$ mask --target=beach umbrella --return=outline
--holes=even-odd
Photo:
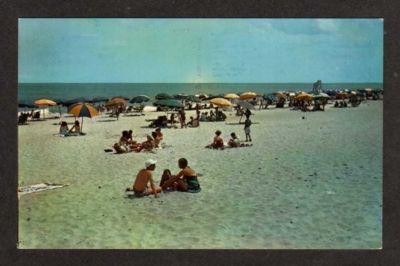
[[[346,99],[347,97],[347,93],[345,92],[339,92],[336,94],[336,98],[339,99]]]
[[[174,97],[172,98],[183,100],[181,99],[186,99],[190,96],[189,95],[181,93],[179,94],[174,95]]]
[[[124,96],[116,96],[114,97],[113,97],[109,100],[120,99],[124,99],[126,101],[130,99]]]
[[[168,94],[164,93],[160,93],[156,95],[155,98],[157,100],[170,99],[174,98]]]
[[[276,92],[275,96],[276,94],[276,97],[280,98],[284,98],[287,96],[282,92]]]
[[[214,98],[209,101],[209,102],[214,105],[221,107],[231,107],[233,106],[232,103],[227,100],[223,98]]]
[[[32,102],[28,101],[19,101],[18,103],[18,107],[23,108],[34,108],[35,106]]]
[[[148,96],[144,95],[139,95],[134,97],[128,102],[133,103],[141,103],[149,101],[151,99]]]
[[[329,99],[330,97],[328,94],[324,93],[320,93],[318,94],[312,95],[313,99]]]
[[[253,99],[253,98],[257,97],[257,94],[253,92],[245,92],[241,94],[240,97],[241,100]]]
[[[113,106],[118,106],[125,105],[126,101],[124,98],[119,98],[115,97],[113,98],[104,105],[108,107]]]
[[[68,106],[81,102],[86,102],[87,100],[87,99],[83,97],[79,97],[77,98],[71,99],[63,102],[63,105]]]
[[[246,101],[240,100],[242,101],[238,101],[237,104],[238,105],[239,105],[245,109],[256,109],[253,107],[255,106]]]
[[[313,96],[304,92],[302,92],[296,96],[296,99],[299,100],[312,100],[313,98]]]
[[[223,97],[226,99],[239,99],[240,98],[237,94],[233,93],[228,93],[230,94],[227,94]]]
[[[90,100],[94,103],[99,102],[107,102],[108,100],[108,98],[107,97],[103,97],[99,96],[101,97],[95,97],[91,99],[93,100]]]
[[[206,94],[197,94],[199,95],[194,95],[200,99],[207,99],[209,96]]]
[[[158,106],[163,106],[175,108],[181,108],[183,107],[183,103],[182,105],[181,101],[174,99],[162,99],[153,103],[153,105]]]
[[[41,107],[53,106],[57,105],[57,103],[51,100],[47,99],[39,99],[34,102],[34,105]],[[45,118],[45,113],[43,108],[43,118]]]
[[[37,106],[53,106],[57,105],[57,103],[51,100],[47,99],[40,99],[38,100],[37,100],[33,103]]]
[[[87,117],[91,118],[95,116],[99,115],[97,111],[91,104],[83,103],[77,103],[69,107],[68,113],[73,115],[76,117],[80,117],[82,118],[81,127],[81,131],[83,127],[83,117]]]

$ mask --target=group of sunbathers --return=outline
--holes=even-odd
[[[185,192],[196,193],[201,191],[196,172],[191,168],[189,167],[187,159],[181,157],[178,161],[178,167],[181,169],[179,173],[175,175],[172,175],[170,169],[165,169],[162,176],[159,186],[156,186],[153,178],[152,173],[155,170],[157,161],[150,159],[145,162],[145,169],[141,169],[138,173],[132,187],[126,188],[126,192],[134,191],[134,197],[140,197],[147,196],[153,194],[156,198],[160,192],[173,191],[178,191]]]
[[[163,135],[160,128],[158,128],[150,134],[146,136],[146,141],[140,142],[133,140],[133,130],[126,131],[122,131],[122,135],[120,138],[119,142],[114,144],[113,147],[117,153],[137,152],[146,151],[150,151],[156,148],[161,148],[161,142],[163,139]]]
[[[62,136],[77,136],[82,134],[80,124],[78,120],[77,119],[74,123],[74,124],[69,130],[67,122],[63,121],[62,121],[60,125],[59,134]]]
[[[221,138],[222,133],[219,129],[215,132],[215,136],[212,143],[206,146],[206,148],[219,149],[224,149],[225,147],[224,142],[222,136]],[[241,140],[237,137],[236,133],[232,132],[230,135],[231,137],[227,144],[227,147],[230,148],[244,147],[251,146],[251,144],[247,144],[240,141]]]
[[[202,112],[200,115],[200,121],[225,121],[226,117],[226,115],[221,111],[217,109],[215,113],[211,110],[210,113],[206,112]]]

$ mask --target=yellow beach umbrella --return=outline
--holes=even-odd
[[[241,97],[239,96],[238,95],[233,93],[232,93],[228,93],[230,94],[227,94],[223,97],[226,99],[237,99]]]
[[[244,92],[246,93],[242,93],[240,96],[240,99],[243,100],[252,99],[258,96],[257,95],[257,94],[253,92]]]
[[[91,118],[95,116],[99,115],[97,111],[92,105],[85,103],[78,103],[71,106],[70,107],[68,111],[68,113],[73,115],[77,117],[82,117],[81,128],[82,131],[83,123],[83,117],[87,117]]]
[[[209,102],[214,105],[221,107],[231,107],[233,106],[232,103],[227,100],[223,98],[213,98],[215,99],[211,99]]]
[[[313,98],[313,96],[309,94],[303,92],[298,95],[296,97],[297,100],[312,100]]]

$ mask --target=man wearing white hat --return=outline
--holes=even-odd
[[[134,183],[132,188],[130,187],[127,188],[126,191],[134,191],[134,195],[138,197],[149,196],[147,195],[154,194],[156,198],[157,197],[157,193],[161,192],[161,188],[155,186],[152,176],[152,173],[155,169],[157,161],[152,159],[148,159],[145,163],[145,169],[141,169],[137,175]]]

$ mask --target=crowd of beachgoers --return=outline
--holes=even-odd
[[[240,118],[238,124],[243,124],[245,140],[241,140],[236,132],[230,132],[230,139],[225,142],[216,124],[214,139],[204,148],[218,149],[248,147],[252,145],[251,130],[252,121],[251,120],[254,110],[268,109],[273,106],[277,108],[288,108],[304,112],[313,111],[324,111],[327,104],[332,104],[335,108],[356,107],[362,102],[368,100],[377,100],[383,98],[383,90],[364,89],[362,90],[344,91],[328,90],[311,93],[299,92],[279,92],[263,96],[253,92],[246,92],[239,95],[231,93],[224,95],[195,95],[191,96],[182,94],[171,96],[164,94],[157,95],[154,104],[155,111],[167,112],[152,120],[145,120],[149,122],[148,127],[155,129],[141,141],[134,138],[132,128],[122,131],[119,140],[104,151],[119,154],[134,152],[150,152],[167,147],[163,141],[163,135],[162,130],[168,128],[197,128],[204,122],[215,122],[224,121],[227,117],[225,112],[229,109],[235,111],[235,115]],[[121,96],[108,99],[100,97],[99,101],[83,99],[72,100],[68,103],[60,101],[53,101],[49,99],[40,99],[31,104],[21,103],[19,107],[45,107],[59,105],[64,105],[68,107],[68,114],[75,117],[74,123],[69,129],[67,121],[60,121],[57,135],[65,137],[85,135],[82,131],[83,116],[91,118],[100,115],[117,118],[121,115],[144,115],[145,103],[151,99],[143,94],[130,99]],[[127,194],[133,192],[135,197],[140,197],[152,194],[156,195],[162,191],[178,191],[195,193],[201,191],[196,172],[190,167],[187,159],[182,158],[177,162],[181,171],[173,176],[170,170],[166,169],[163,174],[159,187],[154,184],[152,173],[156,166],[156,161],[151,159],[146,161],[145,168],[139,171],[133,185],[126,189]],[[25,124],[29,121],[40,120],[40,111],[34,110],[19,113],[18,124]],[[194,115],[187,120],[186,114],[187,110],[194,110]],[[81,123],[76,119],[82,117]],[[60,114],[60,118],[64,117]]]

